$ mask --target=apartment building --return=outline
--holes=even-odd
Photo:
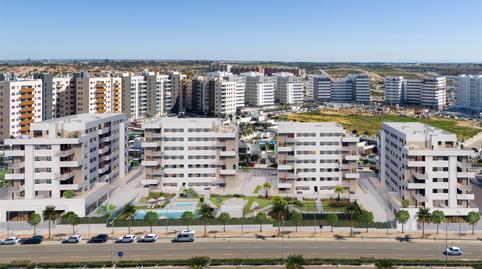
[[[332,90],[332,81],[331,77],[327,76],[319,75],[308,75],[308,82],[307,93],[308,99],[313,100],[319,102],[327,102],[331,100]]]
[[[421,105],[421,100],[422,100],[421,96],[422,82],[421,80],[411,79],[404,79],[404,85],[403,83],[404,91],[404,99],[403,104],[419,106]]]
[[[336,186],[342,186],[348,191],[355,191],[359,176],[357,163],[359,158],[357,147],[358,139],[345,131],[341,125],[331,122],[310,123],[292,122],[278,122],[278,146],[277,150],[278,180],[276,187],[281,194],[289,196],[317,197],[334,195]]]
[[[108,197],[109,185],[125,175],[128,167],[128,140],[127,117],[122,114],[81,114],[43,121],[38,123],[32,123],[28,134],[18,138],[5,140],[5,144],[11,147],[4,152],[6,157],[12,160],[8,165],[8,170],[4,177],[9,187],[0,192],[0,221],[6,221],[7,213],[9,219],[25,220],[32,211],[41,214],[47,205],[54,205],[57,210],[65,212],[72,211],[82,217],[93,210]],[[69,198],[64,196],[65,191],[73,191],[76,196]]]
[[[304,90],[302,78],[294,76],[292,73],[286,72],[282,72],[280,73],[274,73],[273,76],[275,80],[275,97],[276,101],[282,104],[294,104],[303,102],[303,92]]]
[[[443,211],[445,215],[451,218],[466,216],[469,212],[479,210],[471,207],[470,201],[474,200],[474,195],[471,191],[471,185],[470,181],[475,175],[470,171],[471,159],[476,154],[470,149],[461,149],[457,142],[456,135],[421,123],[389,122],[391,123],[383,123],[380,131],[378,144],[379,152],[379,173],[381,182],[386,185],[389,191],[387,197],[393,210],[398,211],[401,207],[401,200],[405,199],[410,202],[409,211],[411,215],[411,227],[416,229],[416,213],[419,207],[426,207],[432,210],[438,209]]]
[[[118,113],[122,112],[122,106],[121,102],[122,92],[122,79],[119,77],[112,77],[108,76],[102,77],[81,76],[76,78],[76,100],[77,98],[76,111],[77,114],[86,113]]]
[[[385,100],[383,101],[387,104],[392,105],[399,105],[403,103],[403,86],[404,82],[403,77],[399,76],[388,76],[384,78],[384,96]]]
[[[406,79],[401,76],[390,76],[385,78],[385,103],[393,105],[405,105],[418,106],[436,109],[442,109],[447,106],[447,90],[445,77],[424,78],[420,80],[414,79]]]
[[[236,127],[224,124],[221,119],[207,118],[163,118],[143,123],[142,127],[145,132],[144,140],[142,144],[144,151],[144,159],[142,163],[144,167],[145,179],[141,181],[143,185],[150,186],[169,192],[178,192],[185,188],[192,188],[199,192],[216,191],[221,191],[228,186],[235,186],[236,182],[237,148],[237,132]]]
[[[355,102],[366,103],[370,102],[370,83],[369,78],[367,74],[352,74],[343,79],[332,80],[331,89],[331,101],[340,102]]]
[[[436,78],[426,78],[422,80],[421,97],[421,106],[440,110],[447,106],[447,96],[446,77],[438,77]]]
[[[184,102],[183,103],[184,99],[183,83],[187,76],[179,72],[175,71],[168,73],[169,79],[171,86],[171,109],[173,113],[183,112],[186,110]]]
[[[207,82],[207,78],[206,78],[202,76],[198,76],[193,78],[192,78],[191,82],[192,102],[192,109],[191,111],[196,113],[203,114],[205,115],[209,113],[208,97]]]
[[[455,80],[455,106],[456,108],[478,113],[482,112],[482,75],[459,75]]]
[[[246,82],[246,78],[243,76],[235,76],[236,86],[236,109],[241,108],[245,106],[245,100]]]
[[[29,133],[31,123],[42,121],[42,80],[37,79],[35,80],[16,80],[0,81],[0,140],[2,141],[11,136],[15,137]]]
[[[219,117],[223,117],[229,115],[235,114],[237,107],[237,84],[235,76],[231,73],[223,72],[217,71],[219,72],[212,72],[208,73],[208,80],[206,85],[207,89],[207,97],[209,110],[210,114]]]
[[[260,73],[256,72],[250,72],[246,73],[241,73],[241,76],[245,77],[245,96],[246,104],[253,106],[267,106],[274,105],[275,101],[275,81],[274,77],[269,77],[265,76]]]

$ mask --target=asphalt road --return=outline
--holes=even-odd
[[[124,255],[123,260],[159,259],[182,259],[194,256],[208,256],[212,258],[281,258],[281,239],[253,240],[239,239],[228,240],[218,239],[216,241],[212,240],[198,240],[192,243],[171,243],[167,241],[151,243],[114,244],[114,252],[123,251]],[[444,259],[442,252],[446,244],[442,241],[432,242],[416,242],[412,243],[392,241],[330,241],[288,239],[284,241],[284,253],[285,257],[290,254],[301,254],[307,258],[333,258],[386,257],[402,259]],[[112,248],[113,244],[109,243],[103,244],[89,244],[83,243],[75,245],[65,245],[51,242],[41,245],[30,245],[0,246],[0,261],[27,260],[42,262],[89,261],[111,260]],[[456,245],[462,248],[465,254],[460,257],[449,257],[449,259],[482,259],[482,242],[465,242]]]

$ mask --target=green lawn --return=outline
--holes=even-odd
[[[366,132],[370,135],[376,135],[380,127],[382,122],[421,122],[456,134],[459,139],[465,139],[473,136],[480,132],[480,129],[470,126],[470,122],[451,119],[439,118],[418,118],[395,115],[370,115],[348,114],[337,114],[332,111],[314,111],[310,112],[293,114],[277,117],[278,120],[283,120],[305,122],[337,122],[344,126],[344,128],[350,131],[356,130],[358,134],[362,134]]]
[[[254,195],[258,194],[262,187],[262,185],[258,185],[258,187],[257,185],[253,193],[254,194],[256,194]]]

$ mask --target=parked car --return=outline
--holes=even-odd
[[[12,236],[7,238],[0,243],[3,245],[14,245],[21,242],[21,239],[15,236]]]
[[[21,239],[21,243],[22,245],[35,244],[41,244],[44,238],[42,237],[44,236],[34,236],[30,238],[26,238],[22,240]]]
[[[136,241],[141,242],[156,242],[158,238],[159,237],[155,234],[150,233],[152,234],[147,234],[137,239],[139,240]]]
[[[172,239],[172,242],[193,242],[195,239],[195,234],[194,230],[183,230],[175,237],[177,238]]]
[[[71,243],[76,244],[74,243],[79,243],[82,239],[83,238],[79,235],[72,235],[66,238],[66,239],[61,242],[65,244]]]
[[[463,254],[462,250],[459,247],[453,246],[451,247],[450,247],[445,250],[443,254],[445,255],[452,256],[459,256]]]
[[[135,235],[125,235],[121,237],[116,240],[116,243],[133,243],[135,241],[136,237]]]
[[[107,234],[99,234],[95,236],[91,238],[89,238],[91,239],[86,242],[88,243],[104,243],[108,241],[109,237]]]

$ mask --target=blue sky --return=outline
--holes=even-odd
[[[482,62],[482,1],[476,0],[330,0],[291,0],[164,0],[86,0],[78,1],[44,0],[0,0],[0,60],[21,59],[110,58],[119,59],[174,59],[316,61],[461,62]]]

